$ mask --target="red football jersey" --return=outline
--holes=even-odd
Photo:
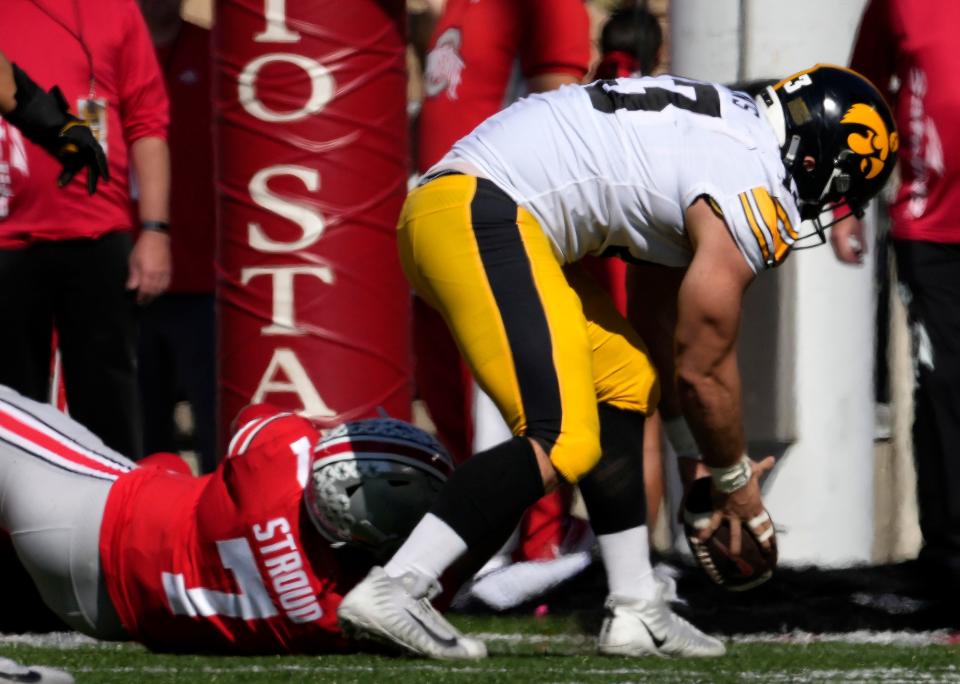
[[[156,650],[327,653],[348,647],[337,626],[336,611],[345,589],[328,543],[319,536],[302,505],[304,488],[309,478],[318,432],[308,420],[288,413],[254,419],[237,432],[227,457],[213,474],[196,478],[156,468],[140,468],[118,478],[107,501],[101,532],[100,551],[109,594],[124,626],[133,638]]]

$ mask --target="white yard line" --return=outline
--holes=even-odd
[[[596,640],[595,636],[572,634],[541,634],[521,633],[471,632],[470,636],[489,642],[496,642],[525,645],[537,645],[550,644],[572,646],[586,646],[594,644]]]
[[[0,645],[22,645],[46,648],[58,648],[64,650],[84,648],[95,648],[114,649],[121,648],[126,645],[115,642],[101,641],[77,632],[51,632],[49,633],[36,633],[18,634],[0,633]]]
[[[802,631],[795,631],[787,633],[763,633],[735,635],[729,639],[735,643],[783,643],[787,644],[840,643],[855,645],[882,645],[912,647],[951,643],[951,634],[956,635],[947,630],[940,630],[924,632],[902,631],[878,631],[861,630],[845,633],[828,633],[820,634]]]

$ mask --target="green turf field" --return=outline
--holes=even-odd
[[[372,655],[312,657],[224,657],[155,655],[133,644],[110,645],[83,641],[59,646],[37,646],[0,641],[0,654],[25,662],[59,666],[72,671],[79,683],[135,682],[139,684],[198,682],[388,682],[392,684],[444,682],[789,682],[825,681],[862,682],[960,682],[960,645],[948,645],[946,636],[899,639],[890,644],[840,642],[784,643],[773,641],[731,643],[726,658],[706,660],[631,659],[600,657],[593,654],[594,640],[582,632],[574,616],[542,618],[453,616],[459,627],[487,638],[491,657],[479,663],[447,663]]]

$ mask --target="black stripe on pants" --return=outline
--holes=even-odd
[[[548,454],[559,436],[562,422],[562,406],[556,369],[554,365],[551,333],[517,223],[517,204],[493,183],[485,179],[478,179],[475,196],[471,204],[471,220],[485,273],[505,328],[519,387],[526,425],[526,435],[536,439]]]

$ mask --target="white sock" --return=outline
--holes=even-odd
[[[606,571],[609,593],[618,597],[630,600],[639,599],[648,600],[656,597],[657,587],[649,558],[648,528],[644,525],[614,533],[599,535],[597,537]]]
[[[391,577],[400,577],[411,571],[435,580],[467,550],[467,546],[463,539],[444,521],[431,513],[427,513],[384,567],[385,573]]]

